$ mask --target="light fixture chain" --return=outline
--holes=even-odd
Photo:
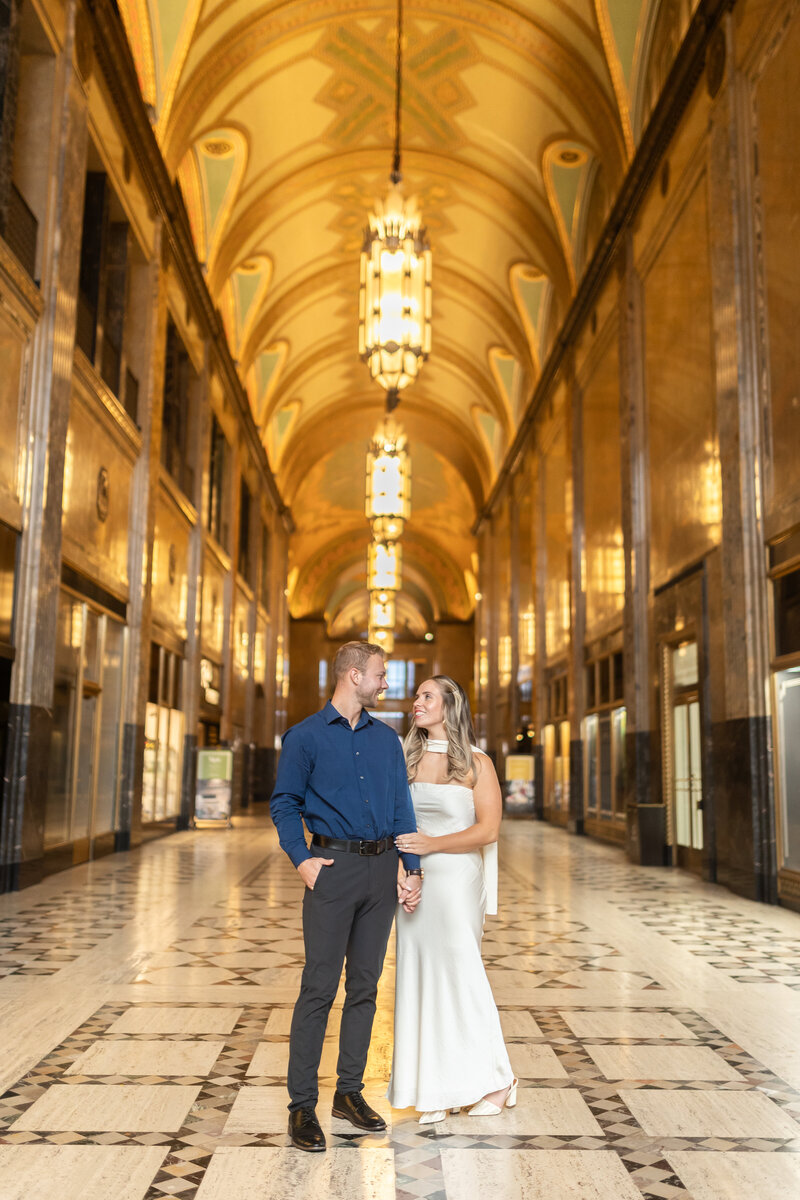
[[[397,11],[396,77],[395,102],[395,136],[393,166],[390,180],[396,185],[402,180],[401,163],[401,118],[402,96],[402,68],[403,64],[402,53],[403,25],[403,0],[398,0]]]

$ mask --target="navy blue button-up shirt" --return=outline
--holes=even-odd
[[[283,848],[295,866],[311,856],[305,841],[303,819],[311,832],[330,837],[357,840],[377,840],[417,830],[400,739],[392,729],[363,710],[355,727],[329,703],[319,712],[290,728],[283,736],[276,783],[269,807]],[[419,867],[418,855],[402,854],[406,868]]]

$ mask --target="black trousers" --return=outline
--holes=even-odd
[[[305,967],[291,1025],[288,1082],[291,1111],[318,1103],[318,1072],[329,1013],[335,997],[344,964],[346,997],[342,1012],[337,1070],[339,1092],[361,1091],[375,1013],[377,988],[397,903],[397,855],[394,849],[373,857],[311,846],[314,857],[334,858],[334,865],[321,869],[313,891],[306,888],[303,903],[303,929],[305,949]]]

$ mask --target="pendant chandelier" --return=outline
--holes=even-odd
[[[395,101],[395,135],[391,187],[385,201],[376,205],[376,212],[370,215],[362,250],[359,304],[359,354],[369,367],[371,377],[387,390],[387,411],[391,412],[399,401],[399,393],[414,381],[431,348],[432,274],[431,248],[413,200],[404,200],[401,190],[401,123],[403,0],[398,0]]]
[[[374,538],[377,542],[394,542],[401,536],[405,521],[409,518],[411,509],[411,462],[406,446],[406,439],[393,420],[387,418],[378,429],[367,453],[366,468],[366,515],[371,524]]]
[[[402,561],[402,548],[398,543],[374,541],[370,543],[368,554],[368,587],[370,591],[381,590],[399,591],[401,583]]]

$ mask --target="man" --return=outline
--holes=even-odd
[[[367,712],[387,685],[382,650],[371,643],[349,642],[339,648],[334,661],[335,691],[324,709],[286,731],[270,810],[282,844],[306,887],[303,903],[305,966],[291,1027],[288,1076],[290,1137],[295,1147],[307,1151],[325,1151],[325,1138],[316,1116],[319,1066],[329,1012],[345,965],[345,999],[341,1022],[336,1092],[331,1113],[364,1131],[385,1130],[385,1121],[363,1101],[363,1079],[373,1023],[377,986],[398,898],[408,912],[420,901],[422,874],[417,855],[401,854],[407,874],[400,883],[394,837],[417,830],[400,740],[392,730]],[[310,848],[306,845],[302,819],[312,835]]]

